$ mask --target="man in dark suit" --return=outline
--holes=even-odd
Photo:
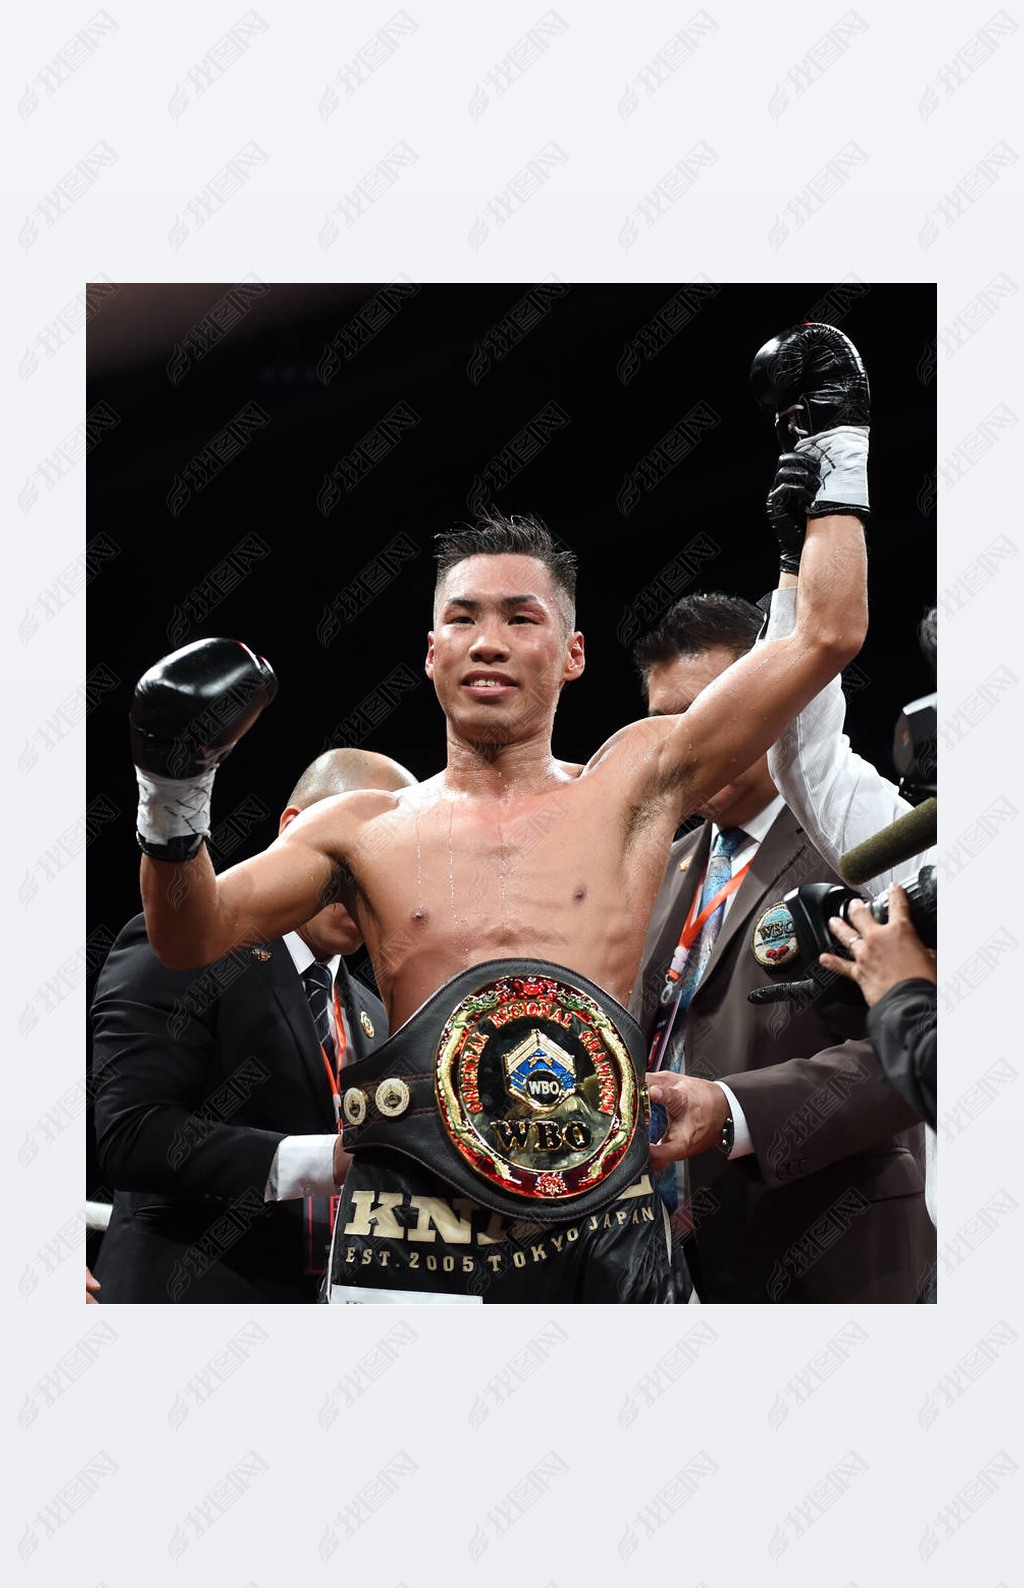
[[[382,1003],[348,973],[341,957],[361,947],[360,932],[342,904],[331,903],[296,931],[266,944],[245,944],[203,970],[180,972],[162,966],[149,946],[142,914],[120,933],[100,974],[93,1006],[96,1131],[103,1174],[117,1188],[97,1268],[104,1304],[128,1302],[315,1302],[330,1237],[340,1069],[346,1061],[366,1058],[388,1035]],[[279,821],[280,833],[307,807],[324,798],[361,788],[398,789],[416,780],[383,755],[340,749],[321,756],[302,774]]]
[[[704,824],[675,843],[651,921],[631,1008],[649,1037],[674,1145],[682,1145],[686,1157],[666,1170],[662,1182],[701,1302],[914,1302],[934,1254],[934,1230],[926,1214],[915,1137],[899,1138],[916,1123],[913,1111],[886,1086],[869,1041],[842,1040],[814,1011],[794,1004],[750,1005],[747,990],[791,976],[796,947],[784,913],[774,908],[790,888],[813,881],[837,880],[779,797],[762,756],[703,807]],[[706,594],[682,599],[635,649],[652,715],[682,712],[757,637],[762,614],[743,600]],[[654,1165],[668,1156],[653,1148]]]

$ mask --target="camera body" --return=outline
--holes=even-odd
[[[814,883],[791,890],[782,900],[792,919],[798,950],[798,979],[753,989],[748,994],[748,1001],[757,1004],[791,1001],[814,1005],[819,1016],[845,1038],[862,1036],[865,1002],[856,983],[825,970],[818,962],[821,953],[850,958],[830,933],[828,922],[833,916],[847,921],[850,903],[862,896],[840,883]],[[915,879],[905,885],[912,924],[926,947],[936,947],[937,897],[935,866],[921,866]],[[889,918],[889,890],[866,902],[872,917],[882,925]]]
[[[822,883],[805,885],[791,891],[783,900],[793,918],[802,965],[816,963],[819,954],[825,952],[841,956],[845,953],[832,937],[828,927],[829,918],[834,917],[849,921],[849,904],[862,896],[841,884]],[[920,867],[917,877],[905,886],[912,924],[926,947],[936,947],[937,893],[934,864]],[[866,902],[872,917],[880,924],[886,924],[889,914],[889,890]]]

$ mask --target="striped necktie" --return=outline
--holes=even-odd
[[[678,1004],[669,1060],[663,1067],[681,1073],[683,1069],[685,1022],[680,1019],[685,1013],[705,971],[725,914],[725,899],[705,922],[696,940],[691,946],[679,984],[677,996]],[[731,880],[733,855],[748,839],[748,835],[741,827],[720,829],[711,848],[697,914],[701,913]]]
[[[662,1068],[678,1073],[683,1073],[685,1062],[685,1013],[705,970],[724,917],[726,900],[723,900],[705,922],[688,955],[679,984],[675,1022],[669,1041],[668,1058]],[[742,828],[725,828],[720,830],[711,848],[697,914],[701,913],[730,881],[732,873],[732,857],[749,836]],[[684,1159],[667,1166],[658,1177],[658,1188],[672,1215],[685,1201],[686,1167]],[[681,1233],[687,1232],[690,1224],[689,1216],[680,1210],[682,1219]]]
[[[301,976],[318,1038],[333,1066],[336,1056],[336,1049],[329,1016],[329,1005],[333,992],[333,978],[328,966],[316,959]]]

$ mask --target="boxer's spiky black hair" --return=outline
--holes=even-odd
[[[437,583],[441,584],[451,569],[467,558],[477,555],[513,554],[535,558],[549,570],[556,588],[564,598],[563,607],[570,629],[575,621],[575,600],[577,561],[574,551],[558,544],[541,518],[535,515],[505,515],[493,509],[474,525],[458,525],[436,537]]]

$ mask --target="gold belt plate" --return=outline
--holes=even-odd
[[[630,1052],[614,1023],[597,1002],[572,984],[544,975],[523,974],[487,982],[461,1000],[447,1022],[439,1041],[435,1073],[435,1091],[441,1120],[451,1143],[466,1163],[491,1183],[529,1199],[570,1199],[598,1185],[620,1162],[636,1130],[640,1093]]]

